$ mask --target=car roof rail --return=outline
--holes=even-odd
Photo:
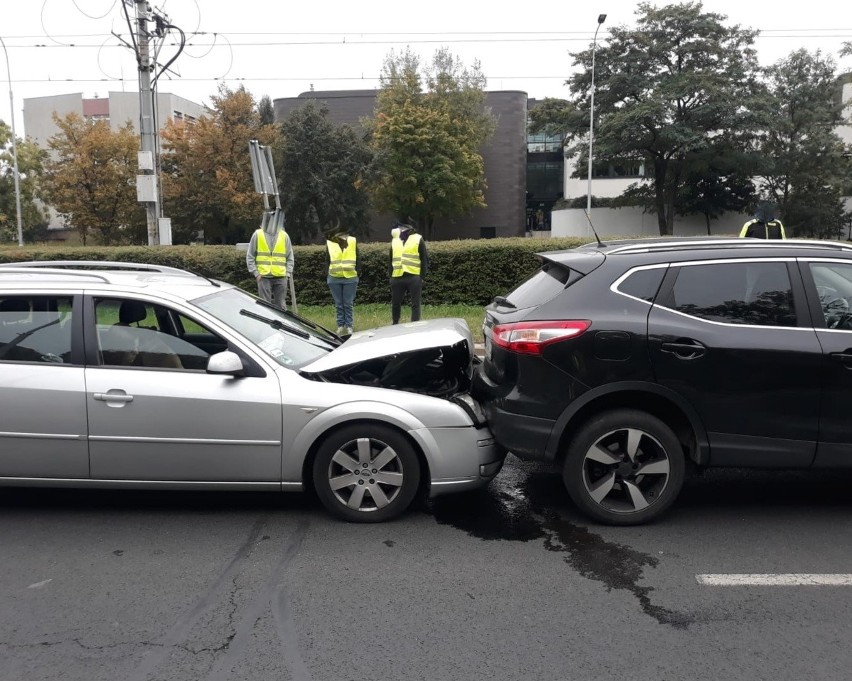
[[[96,272],[84,271],[70,271],[60,268],[38,268],[44,273],[52,274],[64,277],[81,277],[106,283],[111,283],[109,279],[105,276]],[[12,264],[6,263],[0,263],[0,276],[17,274],[19,275],[24,274],[33,275],[33,267],[17,267]]]
[[[0,268],[6,269],[11,267],[18,268],[54,269],[77,268],[87,268],[134,271],[145,271],[165,273],[196,274],[183,269],[167,266],[130,262],[95,260],[62,260],[56,261],[40,260],[34,261],[0,263]]]
[[[607,254],[619,254],[649,252],[672,250],[700,250],[731,246],[742,248],[753,247],[773,249],[795,247],[818,249],[828,249],[842,251],[852,251],[852,243],[848,244],[833,241],[798,239],[770,240],[754,238],[725,238],[719,239],[688,241],[662,241],[658,243],[640,243],[628,245],[620,245],[610,250],[602,251]]]

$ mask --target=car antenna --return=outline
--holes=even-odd
[[[606,247],[604,243],[600,239],[595,229],[590,217],[588,210],[584,210],[584,213],[587,219],[595,237],[597,241],[598,246],[602,248]]]

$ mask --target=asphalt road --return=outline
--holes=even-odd
[[[586,523],[565,498],[557,474],[510,458],[506,468],[487,491],[427,502],[393,523],[355,526],[333,520],[307,495],[232,494],[6,490],[0,492],[0,679],[7,681],[279,680],[558,680],[849,679],[852,674],[852,586],[704,586],[695,577],[707,573],[852,573],[852,474],[724,471],[689,479],[679,502],[662,522],[638,528],[609,528]]]

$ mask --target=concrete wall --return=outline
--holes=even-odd
[[[35,142],[43,148],[47,148],[47,140],[56,134],[58,128],[51,118],[55,112],[60,118],[74,112],[83,115],[83,96],[81,92],[63,95],[29,98],[23,100],[24,120],[24,133],[25,137]]]
[[[481,228],[493,227],[496,237],[523,235],[525,222],[526,166],[526,142],[527,94],[519,91],[486,92],[486,104],[497,119],[497,127],[494,135],[482,150],[487,187],[485,191],[486,208],[476,210],[469,216],[435,220],[432,239],[480,238]],[[329,120],[336,125],[348,124],[361,131],[360,119],[373,116],[377,90],[353,91],[310,91],[293,98],[274,99],[273,105],[276,121],[281,121],[295,109],[312,100],[324,103],[329,109]],[[389,238],[392,216],[373,212],[370,224],[371,235],[378,239]]]
[[[54,112],[61,118],[74,111],[82,117],[84,112],[83,96],[80,92],[71,94],[24,99],[24,117],[25,135],[43,147],[47,147],[47,140],[59,131],[52,118]],[[115,131],[129,121],[139,133],[139,92],[109,92],[108,97],[108,105],[110,128]],[[175,112],[198,119],[207,111],[204,106],[169,93],[157,93],[157,101],[159,112],[159,127],[162,128],[169,119],[173,118]]]
[[[653,237],[660,236],[656,214],[643,213],[642,208],[592,208],[591,219],[600,239],[610,239],[620,237]],[[592,231],[583,209],[565,209],[552,211],[551,237],[568,237],[575,236],[593,238]],[[744,223],[752,218],[748,214],[728,213],[717,220],[711,221],[711,235],[738,235]],[[701,236],[707,234],[706,224],[703,216],[677,216],[674,223],[674,236]]]

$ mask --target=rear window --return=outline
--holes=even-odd
[[[663,278],[666,272],[666,267],[657,267],[649,269],[642,269],[631,272],[617,287],[617,290],[623,294],[649,302],[653,302],[656,296]]]
[[[506,299],[518,309],[538,306],[551,300],[568,286],[580,278],[581,274],[564,266],[551,262],[546,262],[540,269],[505,297]]]

